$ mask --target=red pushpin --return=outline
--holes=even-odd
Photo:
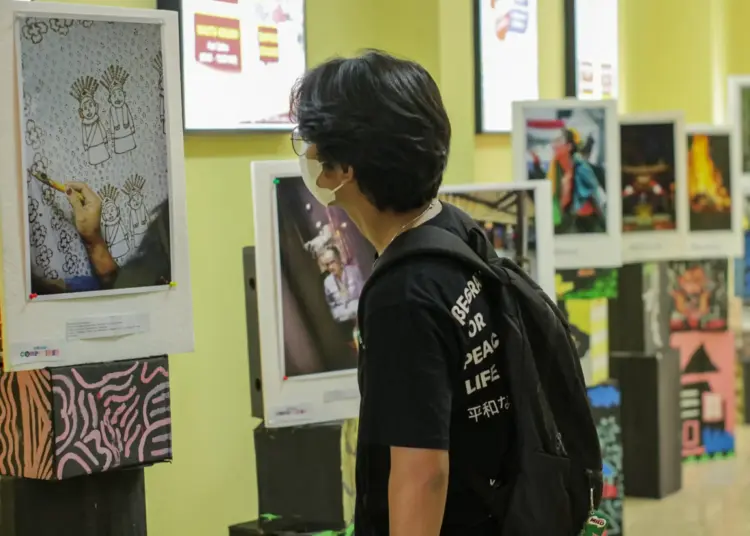
[[[29,295],[29,299],[32,300],[38,297],[38,294],[36,293],[32,293],[30,294]]]
[[[287,381],[288,380],[288,376],[284,376],[283,379],[283,381]]]

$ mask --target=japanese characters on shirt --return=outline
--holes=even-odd
[[[451,314],[467,336],[470,342],[463,364],[465,391],[468,399],[467,416],[470,421],[477,422],[489,419],[510,409],[510,398],[506,395],[497,395],[497,389],[492,387],[501,377],[497,363],[497,358],[493,359],[500,346],[499,336],[488,325],[488,320],[482,312],[476,311],[474,306],[483,289],[483,285],[476,273],[466,284],[451,309]]]

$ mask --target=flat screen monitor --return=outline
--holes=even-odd
[[[232,132],[293,130],[294,125],[289,116],[289,96],[294,83],[306,70],[305,0],[158,0],[158,8],[178,11],[181,29],[184,126],[186,132]]]
[[[618,0],[565,0],[566,68],[566,96],[588,100],[617,99],[619,82],[619,55]]]
[[[508,133],[512,126],[511,114],[513,101],[534,100],[539,97],[539,65],[537,0],[475,0],[474,28],[475,54],[476,133]]]

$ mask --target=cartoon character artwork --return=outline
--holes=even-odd
[[[670,208],[673,190],[668,191],[656,180],[657,176],[668,172],[670,168],[667,164],[661,162],[653,165],[631,166],[623,166],[622,170],[623,176],[629,176],[622,193],[623,199],[623,231],[637,230],[639,226],[644,228],[659,229],[673,229],[675,225],[673,215],[667,218],[659,217],[675,210]],[[674,189],[674,182],[670,187]]]
[[[70,95],[78,101],[79,105],[78,111],[82,126],[82,142],[88,163],[93,166],[101,164],[111,158],[107,145],[107,137],[99,115],[99,105],[95,99],[95,94],[99,86],[99,82],[91,76],[85,76],[77,79],[71,87]]]
[[[149,214],[144,202],[143,188],[146,182],[142,176],[136,174],[126,179],[123,190],[128,198],[127,204],[129,209],[128,226],[129,236],[131,245],[135,250],[140,242],[141,237],[145,234],[150,222]]]
[[[122,261],[130,250],[127,231],[125,226],[122,221],[120,210],[116,202],[119,195],[119,190],[110,184],[106,184],[98,193],[102,200],[102,210],[101,215],[102,233],[111,255],[118,264]]]
[[[110,65],[103,75],[101,83],[109,93],[109,102],[111,106],[109,112],[109,126],[116,154],[123,154],[131,151],[136,148],[135,136],[135,128],[132,115],[126,99],[127,95],[124,89],[124,85],[130,76],[128,72],[118,65]]]
[[[160,100],[160,117],[163,133],[166,133],[165,122],[165,109],[164,90],[163,67],[162,55],[160,51],[152,60],[152,65],[157,72],[159,77],[158,80],[158,84]]]
[[[693,262],[673,262],[669,263],[670,293],[673,299],[670,326],[673,332],[686,331],[708,331],[725,330],[727,325],[727,261],[697,261]]]

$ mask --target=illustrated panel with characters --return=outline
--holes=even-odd
[[[31,292],[38,295],[108,290],[105,274],[137,264],[159,250],[160,259],[145,259],[154,269],[130,270],[126,279],[128,288],[161,285],[170,283],[169,224],[169,176],[164,104],[161,27],[157,24],[23,17],[17,20],[21,72],[23,159],[26,183]],[[163,223],[160,231],[154,223]]]

